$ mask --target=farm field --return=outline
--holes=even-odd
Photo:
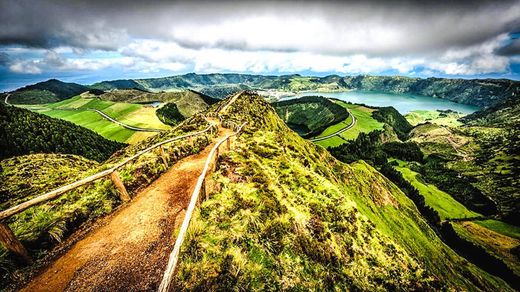
[[[360,133],[367,133],[376,130],[383,129],[383,124],[372,118],[371,113],[375,110],[364,106],[337,101],[336,103],[348,109],[350,113],[356,117],[356,124],[350,129],[340,134],[341,137],[335,136],[328,139],[316,142],[319,145],[325,147],[335,147],[342,144],[347,140],[355,140]],[[333,133],[350,124],[352,120],[352,116],[350,116],[340,123],[331,126],[326,129],[319,135],[316,137],[322,137]]]
[[[161,122],[155,114],[156,108],[138,104],[123,103],[99,100],[92,98],[86,98],[78,96],[59,102],[39,105],[23,106],[26,108],[51,117],[66,120],[94,131],[106,138],[111,140],[133,144],[156,134],[155,132],[141,132],[128,129],[114,123],[104,118],[96,112],[89,109],[96,109],[123,123],[136,127],[160,129],[168,129],[169,127]]]

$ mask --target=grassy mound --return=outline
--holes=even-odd
[[[349,116],[348,112],[341,106],[325,98],[316,96],[311,96],[272,103],[278,114],[287,125],[302,136],[307,137],[315,136],[320,133],[328,127],[332,125],[340,122],[348,118]]]
[[[60,101],[89,90],[89,87],[74,83],[66,83],[55,79],[51,79],[47,81],[38,83],[21,88],[11,93],[7,102],[14,104],[40,104]]]
[[[241,95],[223,118],[248,122],[244,132],[235,143],[235,151],[223,156],[217,172],[212,176],[216,184],[208,200],[204,201],[192,221],[182,251],[176,285],[178,289],[199,290],[228,290],[240,287],[247,290],[345,290],[475,289],[492,290],[497,288],[508,289],[505,284],[464,261],[443,244],[422,218],[413,203],[392,183],[363,161],[348,165],[337,161],[322,148],[305,141],[285,126],[270,106],[259,97],[249,93]]]

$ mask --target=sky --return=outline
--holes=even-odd
[[[482,1],[449,0],[397,1],[393,0],[341,1],[184,1],[60,0],[0,0],[0,90],[11,90],[24,85],[52,78],[87,84],[103,80],[158,77],[190,73],[244,73],[270,75],[294,74],[322,76],[331,74],[346,75],[370,74],[375,75],[399,75],[417,77],[479,78],[497,78],[520,79],[520,0]]]

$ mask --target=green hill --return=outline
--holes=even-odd
[[[320,77],[302,76],[297,74],[277,76],[271,76],[240,74],[199,74],[189,73],[189,74],[158,78],[106,81],[92,85],[92,87],[105,90],[114,88],[125,89],[137,88],[151,91],[176,90],[189,88],[201,91],[212,96],[222,98],[234,92],[249,89],[271,89],[290,92],[307,90],[316,91],[357,90],[376,91],[399,94],[401,93],[423,95],[448,99],[456,102],[483,107],[488,107],[512,96],[520,96],[520,82],[503,79],[476,79],[472,80],[462,79],[430,78],[425,79],[396,76],[369,76],[363,75],[342,77],[335,75]]]
[[[326,98],[314,96],[300,98],[277,102],[272,104],[277,113],[288,126],[302,136],[307,137],[314,136],[320,133],[331,125],[341,122],[349,117],[348,110]]]
[[[8,100],[9,103],[16,104],[40,104],[60,101],[89,90],[89,87],[74,83],[67,83],[55,79],[51,79],[46,81],[27,86],[10,93]]]
[[[101,136],[89,130],[69,122],[58,119],[51,118],[25,109],[0,104],[0,135],[2,136],[0,140],[0,159],[21,155],[33,153],[63,153],[80,155],[93,160],[100,161],[106,160],[111,154],[124,146],[123,144],[107,140]]]
[[[235,151],[224,155],[216,173],[211,177],[217,184],[195,214],[182,249],[176,281],[178,290],[232,290],[238,287],[247,290],[488,290],[511,290],[504,283],[468,263],[443,244],[419,213],[413,202],[391,182],[363,161],[350,164],[340,163],[322,148],[304,140],[286,126],[270,105],[254,94],[247,93],[240,96],[223,117],[240,123],[248,121],[244,133],[237,139]]]

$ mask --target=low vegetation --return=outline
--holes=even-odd
[[[323,149],[305,141],[287,128],[270,107],[257,96],[247,92],[230,108],[224,118],[248,123],[243,133],[235,143],[235,151],[221,157],[217,173],[211,177],[217,183],[208,199],[202,203],[191,223],[181,254],[176,284],[178,289],[199,290],[226,290],[238,287],[248,290],[349,290],[471,289],[475,286],[485,290],[509,289],[504,283],[467,263],[445,246],[422,219],[415,206],[398,188],[366,163],[358,162],[349,165],[338,162]]]
[[[174,126],[184,120],[184,117],[180,112],[175,103],[167,103],[156,111],[156,113],[159,119],[164,123],[171,126]]]
[[[348,118],[349,116],[348,112],[345,108],[326,98],[315,96],[309,96],[296,99],[287,100],[273,103],[273,105],[279,115],[289,127],[304,137],[309,137],[317,135],[331,125],[336,124]]]
[[[125,144],[110,141],[95,133],[89,130],[66,121],[52,118],[28,110],[0,104],[0,135],[2,135],[0,142],[0,159],[33,153],[54,153],[75,154],[80,155],[93,160],[100,161],[106,160],[109,156],[117,150],[122,148]]]
[[[156,115],[156,108],[137,104],[114,102],[102,100],[91,94],[84,94],[60,102],[33,106],[25,106],[27,108],[54,118],[59,118],[89,129],[97,133],[110,140],[133,144],[156,134],[155,132],[140,132],[129,129],[108,120],[93,110],[99,110],[118,121],[131,126],[144,128],[165,129],[170,128],[161,122]]]
[[[356,122],[353,127],[337,136],[332,137],[315,143],[326,148],[331,147],[335,147],[345,143],[346,140],[352,140],[357,138],[360,133],[368,133],[375,130],[381,130],[384,128],[384,124],[374,119],[371,114],[375,110],[366,106],[347,103],[342,101],[336,100],[335,103],[349,109],[351,115],[356,118]],[[322,132],[318,137],[329,135],[350,124],[352,118],[347,118],[347,119],[335,125],[329,127]]]
[[[179,124],[173,129],[117,151],[109,160],[99,164],[74,155],[31,155],[12,158],[1,162],[2,171],[0,178],[9,183],[1,186],[0,191],[1,199],[0,210],[4,210],[45,192],[108,168],[150,146],[161,141],[206,128],[208,124],[202,116],[197,115]],[[98,217],[111,213],[120,203],[119,196],[111,180],[107,177],[68,192],[56,199],[28,209],[5,220],[16,236],[37,260],[43,258],[51,248],[65,239],[80,227]],[[148,185],[166,170],[158,149],[143,155],[117,170],[129,194],[134,195],[140,189]],[[187,139],[164,145],[166,157],[170,164],[189,155],[197,153],[209,144],[211,138],[209,133],[194,137],[191,144]],[[8,273],[1,273],[2,287],[13,281],[20,281],[20,277],[26,277],[17,258],[0,246],[0,269]]]

